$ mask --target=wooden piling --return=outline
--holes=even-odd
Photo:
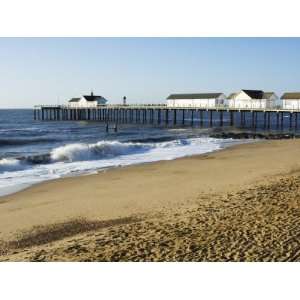
[[[223,111],[221,111],[223,110],[219,111],[220,119],[220,127],[224,126],[223,125]]]
[[[158,109],[158,124],[162,123],[161,122],[161,109]]]
[[[176,125],[177,121],[177,111],[175,108],[173,111],[173,124]]]
[[[204,123],[203,116],[203,110],[200,110],[200,126],[203,127],[203,121]]]
[[[230,111],[230,126],[234,126],[234,112],[232,111]]]
[[[168,124],[169,118],[169,109],[166,109],[165,114],[165,120],[166,124]]]
[[[192,109],[191,112],[191,126],[193,126],[194,122],[194,109]]]

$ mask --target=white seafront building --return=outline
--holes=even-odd
[[[199,93],[195,94],[172,94],[167,97],[167,107],[200,107],[213,108],[215,107],[226,106],[227,99],[224,93]]]
[[[282,102],[282,108],[285,109],[295,109],[299,110],[300,108],[300,92],[287,92],[283,94],[281,98]]]
[[[68,103],[69,107],[74,108],[91,108],[96,107],[99,105],[104,105],[108,102],[107,101],[104,97],[95,95],[91,91],[91,95],[84,95],[80,98],[73,98],[68,101]]]
[[[281,105],[279,101],[279,97],[273,92],[265,92],[261,90],[244,90],[244,89],[239,92],[230,94],[228,98],[227,97],[228,103],[228,107],[231,108],[241,108],[260,109],[275,108],[279,108]]]

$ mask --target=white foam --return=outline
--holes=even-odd
[[[145,151],[151,148],[151,146],[145,144],[137,143],[123,143],[116,141],[101,141],[94,144],[84,144],[82,143],[65,145],[54,149],[51,153],[51,159],[54,161],[66,161],[71,162],[78,161],[95,160],[104,158],[108,158],[140,151]]]
[[[123,143],[116,141],[103,141],[93,144],[72,144],[53,149],[51,156],[53,163],[31,166],[27,168],[19,169],[21,162],[14,160],[1,160],[0,165],[5,165],[5,172],[0,172],[0,195],[6,194],[10,191],[15,191],[39,182],[62,177],[88,173],[92,173],[98,170],[119,166],[126,166],[130,165],[163,160],[170,160],[186,156],[211,152],[238,143],[242,143],[242,141],[225,140],[203,137],[202,138],[184,139],[158,143]]]
[[[0,160],[0,173],[2,172],[6,172],[22,170],[26,168],[27,166],[22,163],[22,161],[16,159],[10,158],[4,158]]]

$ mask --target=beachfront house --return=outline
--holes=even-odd
[[[300,92],[286,92],[288,93],[284,93],[281,98],[282,102],[282,108],[285,109],[300,109]]]
[[[221,93],[199,93],[195,94],[172,94],[167,97],[167,107],[197,107],[212,108],[216,107],[225,106],[227,101],[226,98],[225,94]]]
[[[261,90],[244,90],[244,89],[239,92],[234,93],[230,94],[228,98],[227,97],[228,102],[228,106],[231,108],[254,108],[260,109],[273,108],[277,106],[278,106],[278,101],[279,99],[277,95],[273,92],[265,92]]]
[[[84,108],[82,107],[89,108],[96,107],[99,105],[104,105],[108,102],[107,101],[104,97],[95,95],[91,91],[91,95],[84,95],[80,98],[73,98],[68,101],[68,105],[71,107],[76,108]]]

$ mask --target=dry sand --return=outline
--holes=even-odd
[[[214,153],[175,160],[116,169],[95,175],[62,179],[43,183],[13,195],[2,198],[0,204],[0,238],[2,242],[0,260],[25,261],[158,261],[269,261],[300,260],[300,140],[285,140],[283,141],[269,141],[236,146]]]

